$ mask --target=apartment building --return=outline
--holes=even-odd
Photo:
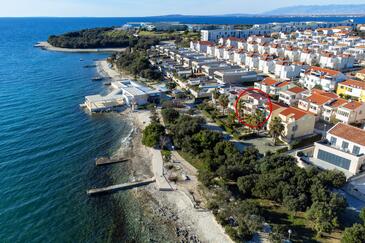
[[[334,91],[336,88],[338,83],[343,81],[346,80],[346,76],[342,73],[341,72],[329,69],[322,68],[314,66],[311,66],[310,68],[306,70],[302,70],[300,77],[301,77],[299,81],[302,85],[308,89],[313,89],[316,85],[321,86],[323,90],[330,91]]]
[[[304,94],[305,94],[308,92],[307,90],[297,86],[295,86],[285,90],[283,90],[279,92],[279,102],[280,102],[287,105],[295,105],[298,103],[299,99],[302,99]]]
[[[255,83],[255,88],[259,89],[263,91],[268,94],[273,95],[279,95],[280,92],[283,91],[287,90],[295,85],[290,82],[286,81],[278,81],[271,78],[265,78],[263,81]]]

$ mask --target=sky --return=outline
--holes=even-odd
[[[207,15],[238,13],[248,13],[252,14],[265,12],[276,8],[296,5],[341,4],[364,4],[365,0],[351,0],[347,1],[339,0],[270,0],[0,0],[0,17],[25,17],[44,16],[67,17],[121,17],[150,16],[174,14]]]

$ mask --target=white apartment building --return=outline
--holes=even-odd
[[[299,81],[302,85],[308,89],[312,89],[313,88],[317,85],[321,86],[323,90],[329,91],[333,91],[335,90],[338,83],[343,81],[346,80],[346,76],[342,73],[338,71],[312,66],[306,71],[302,71],[300,75],[300,77],[301,77]]]
[[[294,86],[294,87],[287,89],[289,90],[284,90],[279,92],[279,102],[283,103],[287,105],[295,105],[298,103],[299,99],[302,99],[304,94],[308,92],[307,90],[297,86]]]

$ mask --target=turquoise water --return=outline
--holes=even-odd
[[[100,83],[89,81],[97,70],[84,68],[84,64],[91,63],[94,58],[102,58],[107,56],[94,54],[78,54],[46,52],[32,47],[37,41],[44,40],[50,35],[72,30],[102,26],[120,25],[128,21],[171,20],[178,20],[190,23],[237,23],[270,22],[279,19],[242,18],[193,17],[189,18],[139,18],[120,19],[112,18],[81,19],[45,18],[0,18],[0,242],[124,242],[128,241],[147,242],[158,234],[165,235],[164,242],[170,239],[161,227],[154,227],[152,222],[147,223],[142,220],[143,214],[139,205],[127,192],[98,198],[88,198],[85,192],[88,188],[126,181],[128,177],[128,168],[124,165],[117,165],[110,168],[94,168],[94,157],[113,153],[121,147],[132,128],[130,123],[112,114],[91,117],[79,108],[79,104],[83,102],[84,96],[105,91]],[[293,20],[280,18],[280,21]],[[86,61],[80,63],[80,57]]]
[[[87,198],[85,191],[92,186],[109,185],[112,169],[96,169],[94,165],[94,157],[111,153],[120,147],[122,139],[129,135],[132,128],[129,123],[110,115],[91,117],[78,107],[85,95],[98,93],[104,90],[101,84],[90,80],[97,70],[82,67],[96,57],[101,59],[104,55],[80,54],[68,54],[47,52],[31,47],[35,42],[46,38],[49,33],[62,32],[72,27],[86,27],[94,23],[78,23],[66,26],[60,20],[48,25],[44,20],[33,21],[17,19],[0,20],[0,106],[0,242],[92,242],[110,237],[110,226],[115,224],[115,216],[124,217],[123,213],[110,198]],[[118,166],[114,171],[121,170],[119,181],[125,180],[125,168]],[[121,202],[128,201],[126,194]],[[124,229],[119,226],[119,234]],[[80,62],[80,57],[86,61]]]

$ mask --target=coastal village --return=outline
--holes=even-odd
[[[178,23],[128,23],[120,29],[126,30],[143,28],[149,31],[192,31],[200,33],[200,40],[191,40],[190,46],[177,45],[174,41],[164,41],[147,49],[149,64],[164,77],[154,82],[131,76],[123,76],[113,62],[102,61],[99,65],[102,72],[111,78],[109,85],[111,91],[107,96],[97,95],[86,96],[82,107],[93,113],[128,110],[140,119],[142,129],[148,130],[148,127],[156,123],[155,130],[166,127],[166,134],[179,134],[176,128],[182,118],[191,117],[190,125],[204,117],[204,129],[221,135],[224,141],[232,143],[243,157],[251,147],[257,149],[257,156],[290,155],[298,167],[306,169],[317,168],[321,171],[335,171],[344,176],[345,182],[337,189],[346,196],[348,207],[360,210],[355,204],[359,202],[365,203],[365,38],[365,26],[349,20],[341,22],[301,22],[258,24],[246,29],[236,29],[232,26],[186,25]],[[177,137],[166,141],[160,137],[148,149],[151,158],[154,177],[139,182],[142,186],[155,182],[159,190],[168,193],[182,192],[190,201],[192,209],[197,211],[208,208],[205,197],[207,193],[200,189],[201,176],[205,170],[191,152],[184,151],[184,141],[180,142]],[[267,230],[258,229],[257,242],[272,242],[270,225],[263,223]],[[240,226],[237,219],[230,215],[224,219],[226,232]],[[290,242],[292,228],[281,234]],[[125,188],[139,186],[138,181],[125,184]],[[214,235],[212,239],[206,234],[206,242],[212,242],[220,236]],[[325,228],[317,231],[330,238]],[[230,242],[228,238],[221,237],[219,242]],[[204,220],[195,219],[197,224],[204,224]],[[220,209],[216,209],[216,215],[221,215]],[[217,224],[214,230],[223,228]],[[207,177],[212,176],[205,172]]]

